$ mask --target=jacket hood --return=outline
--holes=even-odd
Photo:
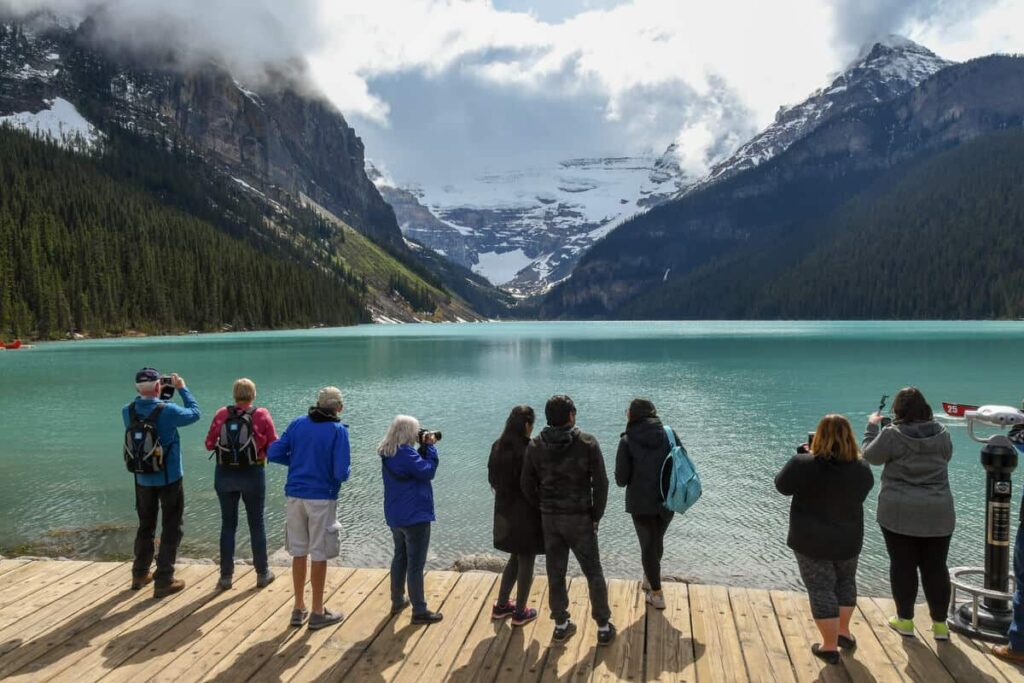
[[[308,413],[309,418],[314,422],[340,422],[340,418],[336,414],[315,406],[309,408]]]
[[[548,449],[555,452],[563,452],[569,449],[577,438],[580,432],[579,427],[555,427],[547,426],[541,432],[539,439],[544,446]]]
[[[898,423],[894,425],[894,431],[908,446],[916,451],[930,449],[937,441],[945,441],[948,437],[945,427],[935,420],[918,422]]]
[[[664,427],[661,421],[658,417],[648,417],[638,420],[633,420],[627,426],[625,434],[632,443],[644,448],[655,448],[662,445],[666,439]]]

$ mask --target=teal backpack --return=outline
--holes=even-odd
[[[685,448],[677,440],[671,427],[665,425],[664,429],[671,449],[665,460],[662,471],[667,467],[671,468],[667,494],[663,493],[663,505],[673,512],[682,513],[687,511],[700,497],[702,493],[701,481],[696,469]]]

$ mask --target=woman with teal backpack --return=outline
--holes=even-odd
[[[666,459],[674,446],[680,443],[675,431],[663,425],[652,402],[643,398],[635,398],[626,412],[627,422],[626,430],[621,436],[616,458],[615,477],[617,486],[626,488],[626,512],[631,515],[641,549],[641,559],[645,574],[644,586],[647,603],[658,609],[666,609],[661,583],[661,564],[664,548],[664,536],[675,514],[664,505],[670,482],[671,468],[666,466]],[[676,444],[669,444],[668,431],[674,435]]]

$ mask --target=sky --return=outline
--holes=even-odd
[[[367,155],[399,184],[453,182],[487,172],[549,165],[565,158],[660,153],[672,141],[680,142],[680,162],[694,176],[770,123],[779,106],[800,101],[848,64],[870,40],[892,33],[908,36],[948,59],[960,60],[994,52],[1024,52],[1024,0],[467,0],[175,0],[0,0],[0,9],[23,13],[43,8],[71,14],[96,16],[104,40],[140,50],[171,49],[181,67],[209,58],[224,64],[253,87],[272,87],[284,72],[299,72],[308,89],[334,102],[366,142]]]

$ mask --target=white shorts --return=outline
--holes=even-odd
[[[285,537],[285,545],[290,555],[294,557],[310,556],[313,561],[323,561],[337,557],[340,553],[340,525],[336,518],[337,500],[306,499],[287,497]]]

